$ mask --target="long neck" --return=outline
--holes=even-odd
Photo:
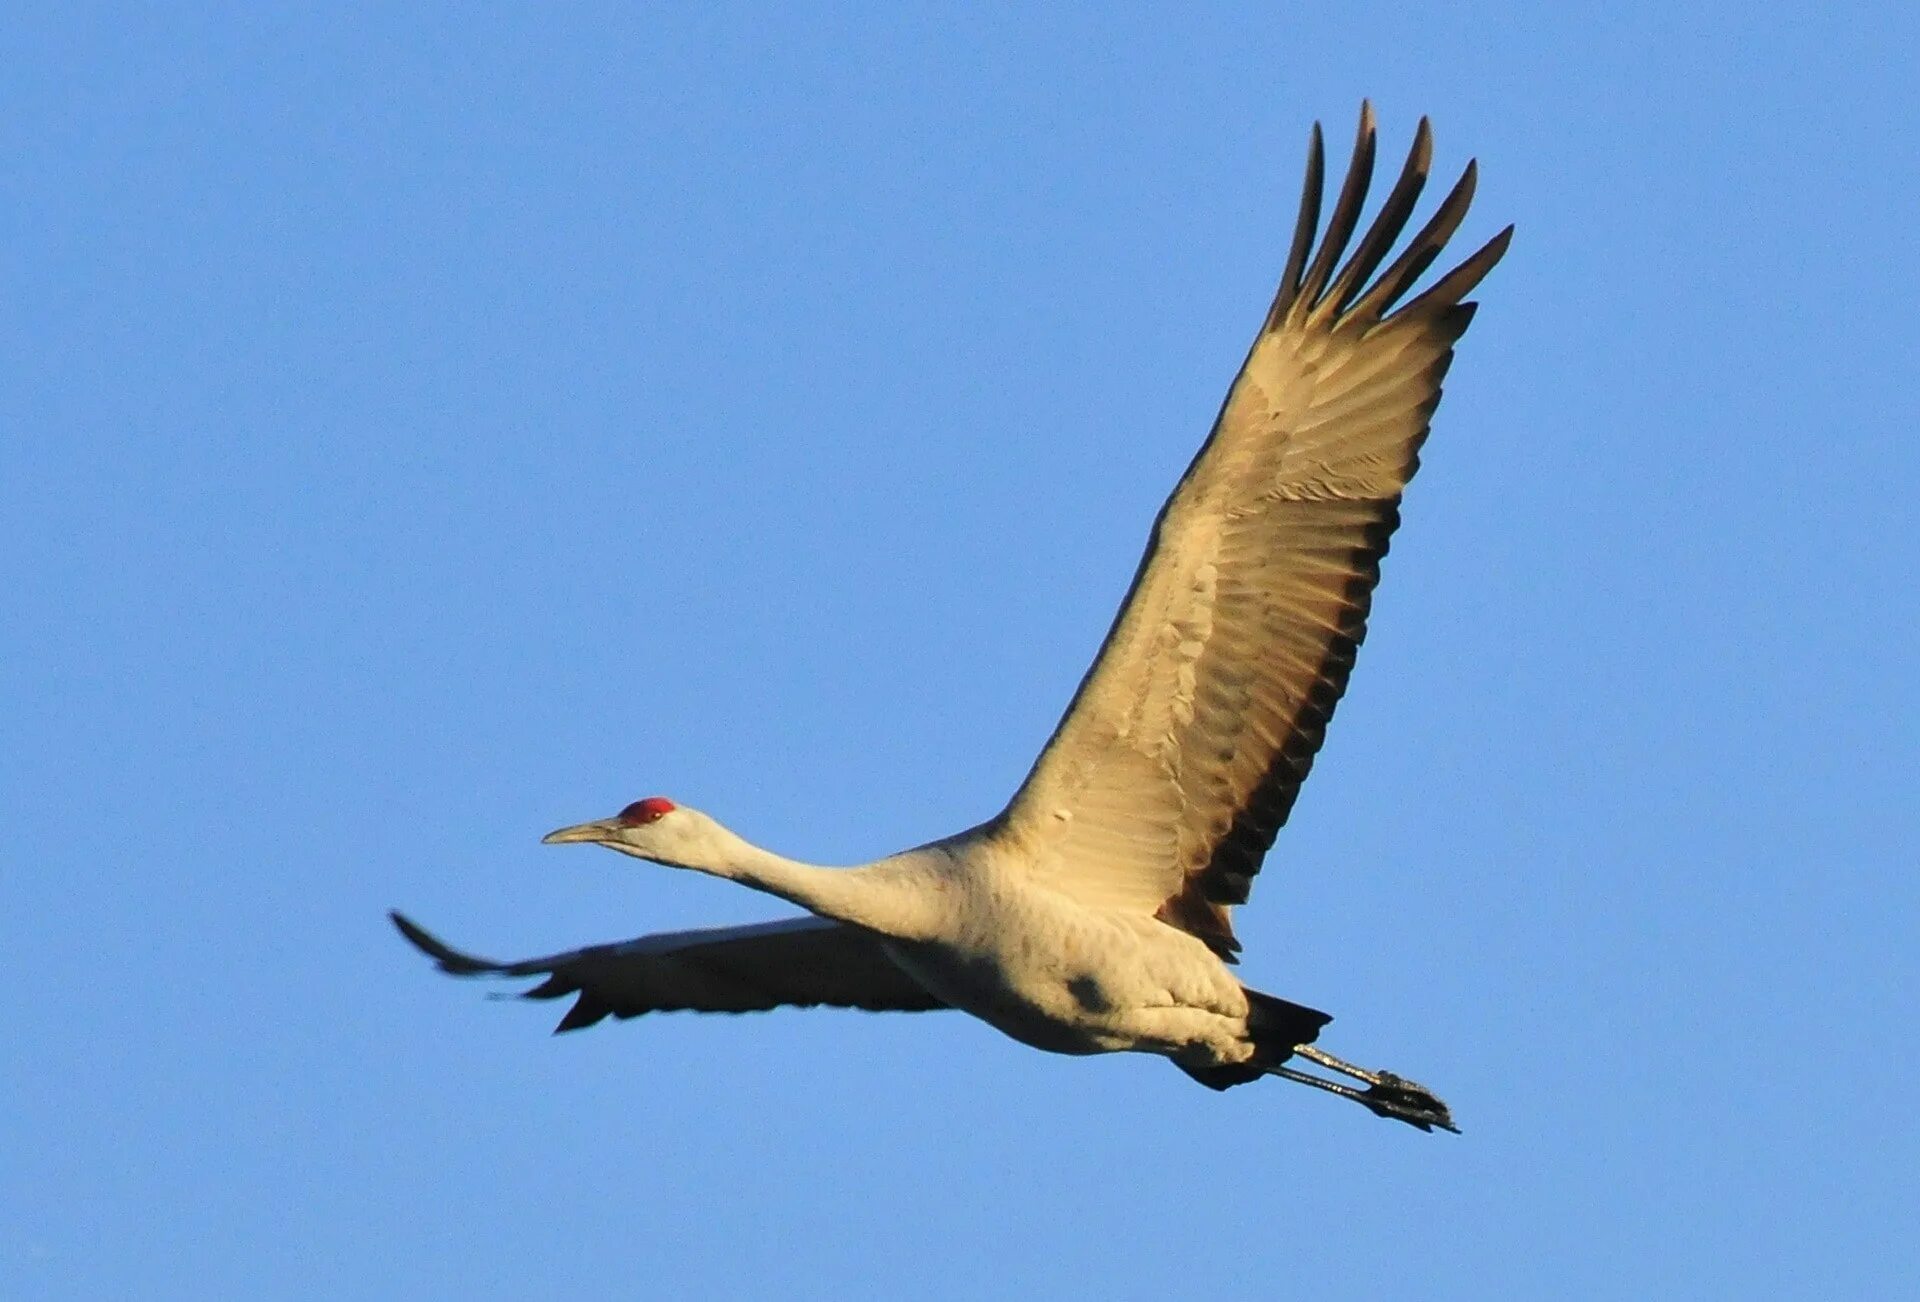
[[[948,885],[936,867],[911,854],[859,867],[829,868],[789,859],[761,848],[708,819],[712,829],[699,861],[678,865],[739,883],[797,904],[810,912],[904,940],[931,939],[940,933]]]

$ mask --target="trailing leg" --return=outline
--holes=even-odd
[[[1354,1100],[1381,1116],[1392,1117],[1429,1131],[1435,1127],[1458,1133],[1447,1105],[1423,1085],[1390,1072],[1360,1068],[1310,1045],[1299,1045],[1294,1052],[1321,1066],[1367,1084],[1365,1090],[1283,1066],[1269,1067],[1269,1073]]]

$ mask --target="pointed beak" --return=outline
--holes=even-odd
[[[612,837],[616,830],[614,824],[606,819],[560,828],[542,837],[542,845],[604,842]]]

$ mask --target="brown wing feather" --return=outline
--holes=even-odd
[[[1465,216],[1475,183],[1472,165],[1429,221],[1378,279],[1367,283],[1403,232],[1427,176],[1432,140],[1424,120],[1400,177],[1345,268],[1335,269],[1357,226],[1375,150],[1372,111],[1364,109],[1350,169],[1321,245],[1309,260],[1324,168],[1315,127],[1300,222],[1273,306],[1206,442],[1157,519],[1128,599],[1049,745],[993,832],[1019,844],[1041,878],[1090,903],[1146,910],[1197,935],[1226,957],[1237,951],[1228,908],[1243,901],[1312,764],[1352,668],[1405,484],[1412,476],[1456,341],[1472,319],[1474,305],[1461,301],[1505,251],[1510,227],[1407,306],[1393,311]]]
[[[568,1031],[592,1025],[611,1015],[622,1019],[658,1011],[742,1012],[822,1005],[880,1011],[927,1011],[946,1007],[894,964],[872,935],[833,921],[809,917],[752,926],[663,934],[504,964],[457,951],[398,912],[389,915],[404,937],[450,974],[546,978],[522,997],[542,1000],[579,996],[555,1030]]]

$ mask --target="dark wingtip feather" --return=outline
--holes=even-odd
[[[1319,250],[1303,280],[1294,307],[1296,313],[1317,303],[1325,291],[1333,272],[1355,229],[1371,183],[1377,135],[1371,103],[1364,100],[1347,173]]]
[[[1461,176],[1427,222],[1408,244],[1405,250],[1351,307],[1351,316],[1369,321],[1378,321],[1399,301],[1440,254],[1468,211],[1477,188],[1477,163],[1470,159]]]
[[[555,1027],[553,1034],[558,1035],[593,1026],[606,1018],[613,1011],[609,1006],[583,992],[580,997]]]
[[[434,959],[439,970],[455,975],[468,976],[499,971],[499,965],[455,950],[396,910],[390,910],[388,916],[404,938],[429,957]]]
[[[1429,310],[1454,308],[1475,288],[1507,252],[1515,227],[1510,224],[1395,315],[1410,315]]]
[[[1321,126],[1317,121],[1311,129],[1307,164],[1290,252],[1275,299],[1269,311],[1266,328],[1272,329],[1288,311],[1298,293],[1302,274],[1317,231],[1324,186],[1324,140]]]
[[[555,973],[547,976],[546,980],[535,986],[520,993],[517,998],[542,1001],[560,998],[577,992],[580,988],[579,983]]]
[[[1423,116],[1417,128],[1414,140],[1400,174],[1378,213],[1347,264],[1328,291],[1326,300],[1334,314],[1342,313],[1365,288],[1370,277],[1384,260],[1403,231],[1425,187],[1431,169],[1433,142],[1429,120]]]

